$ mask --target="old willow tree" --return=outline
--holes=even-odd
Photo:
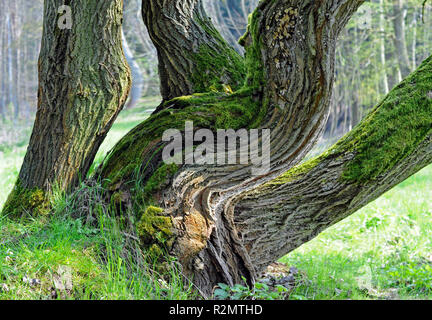
[[[186,275],[207,295],[217,282],[238,283],[244,277],[251,283],[267,265],[309,240],[326,228],[343,219],[432,162],[432,58],[426,59],[420,67],[389,93],[356,128],[325,153],[310,161],[301,162],[322,133],[329,113],[329,102],[333,84],[335,46],[339,33],[364,0],[262,0],[250,18],[247,32],[240,40],[246,51],[245,57],[239,56],[218,33],[205,13],[200,0],[143,0],[143,18],[158,52],[162,102],[154,114],[119,141],[95,174],[106,190],[107,201],[121,214],[128,210],[134,214],[142,246],[156,252],[164,250],[178,259]],[[18,182],[6,205],[5,212],[15,216],[26,210],[35,213],[47,211],[46,200],[54,183],[70,191],[86,173],[99,145],[124,102],[129,86],[129,74],[122,55],[120,34],[121,0],[97,1],[72,1],[75,24],[71,31],[59,31],[55,26],[57,1],[46,1],[44,33],[40,64],[39,108],[34,131]],[[162,152],[167,143],[161,138],[166,129],[185,129],[185,121],[193,121],[195,130],[267,128],[271,130],[271,170],[258,176],[251,176],[251,165],[171,165],[162,163]]]

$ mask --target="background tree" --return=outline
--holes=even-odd
[[[5,210],[13,212],[23,206],[27,210],[43,213],[47,207],[46,194],[56,185],[62,190],[69,190],[85,177],[104,138],[127,99],[130,83],[130,71],[124,57],[121,43],[122,1],[114,0],[92,5],[87,1],[74,1],[71,5],[74,22],[71,29],[60,29],[58,25],[59,17],[58,11],[63,1],[46,1],[44,5],[44,23],[39,65],[38,109],[34,126],[27,153],[15,187],[5,205]]]

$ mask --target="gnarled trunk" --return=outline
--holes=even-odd
[[[216,282],[237,283],[244,277],[253,283],[258,270],[238,232],[234,211],[236,199],[279,176],[300,162],[313,146],[321,134],[329,113],[329,103],[333,80],[333,65],[337,36],[351,16],[363,1],[262,1],[251,17],[247,33],[240,41],[246,48],[245,62],[247,75],[242,88],[232,94],[217,93],[175,98],[162,104],[159,112],[137,127],[117,144],[99,172],[98,177],[107,181],[107,186],[116,199],[122,199],[140,215],[142,220],[158,229],[157,221],[169,221],[170,231],[165,236],[170,239],[162,242],[148,231],[141,229],[141,235],[148,247],[167,246],[169,251],[178,258],[184,269],[184,274],[193,277],[195,283],[208,295]],[[271,128],[271,165],[269,171],[257,176],[251,176],[251,165],[212,166],[200,165],[183,165],[173,169],[162,162],[162,150],[168,144],[161,139],[166,129],[179,129],[184,131],[185,121],[193,121],[195,129],[206,128],[215,132],[220,128]],[[157,32],[160,39],[169,39],[158,45],[177,43],[172,38],[172,29],[159,27]],[[181,30],[188,30],[194,15],[190,15],[188,19],[176,19],[176,27]],[[159,12],[176,12],[175,4],[165,2],[158,7]],[[194,59],[177,49],[174,61]],[[181,70],[182,77],[191,77],[194,71]],[[195,44],[201,41],[201,34],[187,32],[188,36],[196,35]],[[162,81],[162,91],[169,90],[172,84]],[[222,54],[217,47],[210,54],[215,57]],[[142,188],[131,188],[137,181],[142,182]],[[177,89],[182,92],[189,92],[181,86]],[[166,61],[162,58],[160,63],[163,67]],[[166,231],[167,224],[159,228]],[[158,206],[157,210],[148,204]],[[217,71],[223,66],[215,66]],[[166,79],[172,77],[165,74]]]
[[[335,145],[323,154],[288,171],[280,177],[236,199],[233,205],[233,217],[238,235],[246,248],[257,271],[261,271],[269,264],[313,238],[325,229],[338,222],[355,212],[432,162],[432,57],[430,57],[411,75],[394,89],[389,94],[361,123]]]
[[[161,82],[161,92],[163,99],[167,101],[179,96],[187,95],[198,92],[205,92],[210,90],[223,91],[224,84],[236,89],[243,84],[245,72],[243,62],[238,53],[228,45],[213,25],[204,11],[202,0],[174,0],[167,2],[155,0],[143,0],[142,5],[143,18],[149,32],[152,41],[157,49],[159,62],[159,75]]]

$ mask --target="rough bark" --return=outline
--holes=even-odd
[[[35,211],[45,211],[45,193],[51,190],[54,184],[62,190],[67,190],[75,186],[85,176],[93,161],[99,147],[124,104],[128,94],[130,85],[130,71],[124,58],[121,44],[122,0],[94,1],[66,1],[66,5],[72,6],[73,29],[59,29],[58,24],[60,15],[58,11],[65,1],[44,1],[44,22],[42,43],[39,61],[39,77],[38,108],[33,131],[28,149],[19,175],[19,179],[5,206],[5,211],[20,212],[24,210]]]
[[[311,238],[328,226],[342,219],[432,161],[431,141],[432,107],[432,71],[430,58],[411,76],[389,94],[361,124],[329,151],[318,158],[296,167],[312,147],[322,132],[329,113],[329,103],[334,74],[334,57],[337,35],[364,0],[262,0],[252,15],[247,32],[240,42],[246,49],[245,65],[233,63],[231,51],[225,56],[227,47],[204,16],[200,1],[152,1],[143,1],[143,15],[159,53],[164,100],[159,111],[129,133],[114,148],[95,176],[102,179],[115,209],[134,211],[138,220],[137,228],[142,245],[156,252],[165,249],[177,258],[183,268],[183,274],[191,278],[204,295],[210,295],[215,284],[224,282],[232,285],[243,281],[242,277],[252,284],[258,273],[268,264]],[[167,165],[162,163],[161,152],[166,143],[161,140],[165,129],[183,129],[187,120],[194,121],[195,129],[207,128],[213,131],[222,128],[268,128],[272,130],[270,172],[251,177],[251,165]],[[238,89],[233,93],[216,85],[232,85],[221,73],[245,75],[244,81],[236,81]],[[79,146],[72,144],[66,155],[86,158]],[[53,119],[75,119],[74,107],[63,110],[66,118],[53,114]],[[41,157],[32,170],[46,172],[42,147]],[[53,64],[41,64],[42,70],[57,71]],[[35,139],[43,137],[56,146],[51,134],[39,135]],[[38,117],[43,118],[47,107],[40,106]],[[119,1],[105,1],[94,6],[102,7]],[[108,68],[120,73],[118,61]],[[180,96],[198,91],[211,91],[186,97]],[[200,58],[201,47],[211,60]],[[198,84],[194,79],[197,71],[203,76]],[[121,48],[120,29],[115,47]],[[66,134],[60,130],[60,143]],[[81,128],[79,120],[72,129]],[[22,176],[29,175],[27,167]],[[86,133],[91,122],[86,122]],[[79,42],[73,45],[79,51]],[[215,42],[214,48],[206,45]]]
[[[236,89],[243,84],[244,76],[243,58],[233,49],[227,43],[220,35],[204,11],[202,0],[175,0],[171,1],[143,0],[142,5],[143,18],[155,47],[157,48],[159,64],[159,74],[161,82],[161,92],[163,99],[167,101],[179,96],[187,95],[198,92],[206,92],[210,90],[217,90],[222,91],[224,84]]]
[[[363,122],[324,154],[292,169],[277,179],[237,199],[234,204],[233,216],[239,237],[245,246],[257,271],[261,271],[269,264],[313,238],[325,229],[353,213],[432,162],[432,56],[422,64],[419,69],[400,84],[373,110]]]

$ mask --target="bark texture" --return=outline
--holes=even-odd
[[[45,1],[43,35],[39,63],[39,77],[38,108],[31,140],[19,176],[19,180],[6,205],[5,211],[22,209],[37,211],[45,206],[42,194],[50,191],[55,183],[62,190],[68,190],[78,184],[80,178],[84,178],[92,163],[98,149],[119,112],[122,108],[128,95],[130,84],[130,71],[123,54],[121,42],[122,0],[94,1],[56,1]],[[57,24],[61,16],[58,11],[63,4],[71,6],[73,22],[72,29],[60,29]],[[37,196],[31,194],[37,191]]]
[[[334,55],[338,34],[364,0],[262,0],[251,16],[247,32],[239,41],[246,49],[245,59],[240,58],[217,33],[204,12],[200,1],[149,1],[143,1],[143,17],[158,51],[164,101],[156,113],[125,136],[114,148],[96,174],[108,191],[109,202],[118,210],[127,210],[136,215],[138,232],[142,245],[154,252],[166,250],[180,261],[184,275],[191,278],[204,295],[210,295],[218,281],[232,285],[241,282],[244,276],[251,285],[265,266],[307,241],[327,227],[341,220],[432,161],[432,58],[427,59],[419,69],[393,90],[353,131],[320,157],[299,165],[321,134],[329,113],[330,94],[334,78]],[[55,114],[49,92],[44,90],[48,84],[61,94],[64,87],[54,82],[48,75],[58,72],[57,65],[41,63],[41,103],[37,118],[54,126],[46,128],[37,127],[26,160],[36,166],[32,169],[56,180],[58,171],[73,181],[81,167],[85,169],[95,144],[82,142],[91,141],[90,133],[97,118],[111,122],[113,117],[90,118],[81,106],[94,106],[82,102],[83,97],[74,78],[66,78],[73,98],[66,100],[61,114]],[[270,155],[270,171],[257,175],[251,175],[252,165],[210,165],[196,164],[170,165],[162,163],[162,150],[167,144],[161,138],[166,129],[180,129],[184,138],[191,133],[184,131],[185,121],[194,121],[195,130],[206,128],[214,132],[218,129],[271,128]],[[123,57],[120,53],[110,67],[97,69],[102,89],[111,88],[117,95],[100,97],[101,105],[115,113],[126,97],[129,77],[126,68],[122,69]],[[49,57],[49,48],[75,40],[71,53],[63,57],[67,71],[76,61],[68,58],[77,50],[83,50],[78,39],[91,42],[88,35],[76,35],[58,43],[46,36],[43,53]],[[92,52],[74,71],[85,70],[86,62],[111,56],[121,45],[119,25],[115,46],[101,55]],[[37,141],[43,138],[54,145],[55,165],[49,170],[45,169],[46,148]],[[22,175],[26,182],[36,176],[28,164],[23,167]],[[110,4],[121,12],[118,0],[94,4],[99,10]],[[66,144],[71,135],[84,134],[83,138]],[[63,174],[65,160],[71,170]],[[75,125],[68,127],[69,121],[76,121]],[[108,80],[123,79],[114,84]],[[55,132],[60,138],[52,140]],[[94,88],[86,82],[85,88]]]
[[[324,154],[290,170],[280,177],[237,199],[234,205],[233,216],[239,237],[246,248],[257,272],[262,271],[269,264],[313,238],[325,229],[355,212],[432,162],[432,56],[421,65],[419,69],[400,84],[376,107],[362,123]]]
[[[210,90],[222,90],[224,85],[229,86],[235,89],[243,84],[245,70],[243,64],[243,60],[238,53],[227,44],[213,25],[204,10],[202,0],[174,0],[170,1],[148,0],[143,0],[142,5],[143,18],[153,42],[157,49],[159,62],[159,74],[161,82],[161,93],[164,100],[170,100],[176,97],[199,92],[206,92]]]

